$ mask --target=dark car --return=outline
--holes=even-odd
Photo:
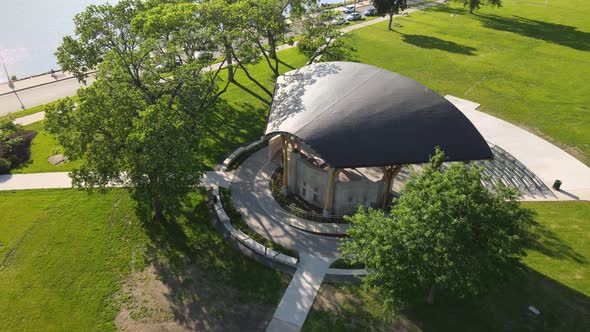
[[[376,9],[374,8],[369,8],[371,9],[367,9],[364,13],[365,16],[373,16],[377,15]]]

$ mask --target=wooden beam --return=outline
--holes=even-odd
[[[382,205],[385,209],[390,202],[390,193],[394,179],[398,175],[401,170],[402,166],[400,165],[396,165],[394,166],[388,166],[382,168],[384,173],[385,179],[386,184],[383,192]]]
[[[288,138],[286,135],[281,135],[282,139],[283,139],[282,143],[283,165],[283,186],[282,190],[285,197],[288,193],[288,141],[289,143]]]
[[[336,179],[341,169],[331,168],[328,171],[328,179],[326,192],[326,196],[324,204],[324,208],[323,213],[324,217],[329,217],[331,214],[333,202],[333,196]]]

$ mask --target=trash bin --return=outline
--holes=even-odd
[[[553,189],[558,190],[560,190],[560,185],[561,187],[562,183],[560,180],[555,180],[553,186],[552,185]]]

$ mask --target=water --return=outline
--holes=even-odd
[[[73,19],[74,15],[84,10],[87,5],[105,3],[107,0],[0,0],[0,55],[4,58],[9,74],[20,78],[45,72],[58,68],[56,59],[53,54],[61,43],[62,36],[73,34],[74,26]],[[3,70],[0,70],[0,82],[6,82],[6,78]]]

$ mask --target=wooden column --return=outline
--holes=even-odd
[[[385,178],[385,186],[382,199],[382,207],[385,208],[390,202],[390,193],[393,181],[397,175],[398,175],[401,170],[402,166],[400,165],[394,165],[396,166],[391,166],[383,167],[383,170]]]
[[[283,165],[283,186],[282,190],[285,197],[288,193],[288,142],[289,144],[288,138],[286,135],[282,135],[282,139],[283,139],[282,143]]]
[[[325,217],[330,217],[332,210],[334,189],[335,185],[336,179],[341,169],[331,168],[328,171],[328,179],[326,192],[326,196],[324,204],[323,215]]]

